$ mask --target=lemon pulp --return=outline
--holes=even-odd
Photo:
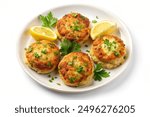
[[[110,34],[116,32],[117,31],[117,27],[116,23],[109,21],[102,21],[97,23],[96,23],[91,30],[90,35],[93,40],[94,40],[98,37],[100,37],[106,34]]]
[[[50,28],[39,26],[34,26],[30,28],[30,33],[35,40],[47,40],[52,41],[57,39],[57,36],[54,31],[53,32]]]

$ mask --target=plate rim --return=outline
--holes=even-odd
[[[116,15],[112,12],[106,9],[99,6],[84,4],[69,4],[65,5],[59,5],[55,7],[51,7],[51,8],[46,10],[43,12],[40,13],[43,14],[49,11],[65,7],[75,6],[90,7],[94,9],[100,10],[106,13],[107,13],[112,16],[119,21],[119,22],[123,27],[128,36],[128,38],[130,41],[130,51],[128,57],[129,55],[128,59],[128,63],[126,63],[126,66],[119,70],[120,71],[116,73],[113,78],[112,78],[100,85],[96,85],[96,86],[90,88],[86,88],[78,90],[62,90],[61,88],[59,89],[47,86],[47,85],[35,78],[34,77],[25,67],[25,63],[22,63],[22,62],[19,56],[18,52],[20,44],[19,45],[22,36],[25,31],[25,30],[31,21],[32,21],[37,17],[33,17],[30,21],[28,21],[21,31],[19,38],[17,42],[17,49],[16,47],[17,54],[17,58],[20,65],[24,72],[36,82],[40,85],[47,88],[48,89],[58,92],[69,93],[78,93],[85,92],[89,91],[94,90],[103,86],[104,86],[119,77],[128,67],[130,62],[131,62],[133,53],[133,43],[129,28],[127,26],[123,20],[122,20]]]

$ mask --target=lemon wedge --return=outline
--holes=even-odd
[[[97,23],[96,23],[91,30],[90,35],[93,40],[94,40],[98,37],[100,37],[106,34],[110,34],[116,32],[117,30],[117,24],[113,22],[109,21],[102,21]]]
[[[30,28],[30,33],[34,39],[38,41],[41,40],[46,40],[53,41],[57,39],[57,37],[56,33],[49,28],[40,26],[34,26]]]

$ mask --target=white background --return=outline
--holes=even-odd
[[[23,1],[19,0],[0,0],[0,74],[0,116],[3,117],[31,117],[29,116],[42,117],[42,114],[36,115],[30,114],[24,115],[14,114],[14,108],[19,105],[28,106],[34,105],[41,106],[45,105],[46,106],[56,105],[67,104],[71,106],[79,104],[114,104],[125,104],[129,105],[134,104],[136,107],[136,113],[134,114],[114,115],[108,114],[107,117],[119,116],[128,117],[146,117],[150,116],[149,110],[150,102],[150,50],[150,3],[146,0],[106,0],[50,0],[27,0]],[[132,36],[133,42],[133,59],[127,72],[123,76],[118,78],[112,82],[105,86],[95,90],[88,92],[76,94],[72,94],[60,93],[52,91],[41,86],[35,82],[26,74],[24,72],[20,66],[17,59],[16,46],[21,32],[24,27],[32,18],[45,11],[56,6],[59,6],[69,4],[77,4],[75,3],[88,4],[98,6],[109,10],[114,13],[124,21],[128,27]],[[45,114],[44,117],[52,116]],[[53,116],[61,116],[57,114]],[[98,116],[106,116],[104,114]],[[99,115],[97,115],[91,115],[95,117]],[[68,115],[69,117],[72,115]]]

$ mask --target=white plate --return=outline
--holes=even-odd
[[[55,17],[59,18],[66,14],[66,13],[70,13],[71,11],[76,12],[78,12],[84,15],[90,19],[90,21],[96,19],[95,17],[98,16],[99,18],[99,20],[108,20],[116,22],[119,28],[119,35],[124,42],[127,48],[128,52],[128,57],[125,63],[119,67],[109,71],[111,72],[110,77],[106,78],[99,82],[100,81],[94,81],[94,82],[91,86],[83,87],[76,87],[78,88],[69,87],[63,84],[63,83],[59,77],[52,82],[54,83],[50,83],[49,80],[50,78],[46,75],[42,75],[38,74],[34,71],[29,68],[28,67],[25,63],[24,60],[25,50],[24,50],[30,43],[34,41],[28,33],[28,29],[32,26],[37,25],[41,25],[37,17],[36,17],[29,23],[27,25],[22,33],[17,46],[18,46],[17,50],[19,61],[24,71],[33,79],[37,82],[46,87],[53,90],[64,92],[82,92],[92,90],[102,86],[108,83],[123,73],[127,67],[131,59],[132,51],[132,41],[128,30],[124,23],[117,17],[113,14],[105,10],[99,8],[91,7],[93,6],[81,5],[67,5],[69,6],[56,7],[58,8],[51,9],[46,12],[45,12],[41,15],[46,15],[51,10]],[[54,76],[57,76],[56,72],[55,72],[51,74]],[[58,83],[62,84],[60,85],[56,84]]]

